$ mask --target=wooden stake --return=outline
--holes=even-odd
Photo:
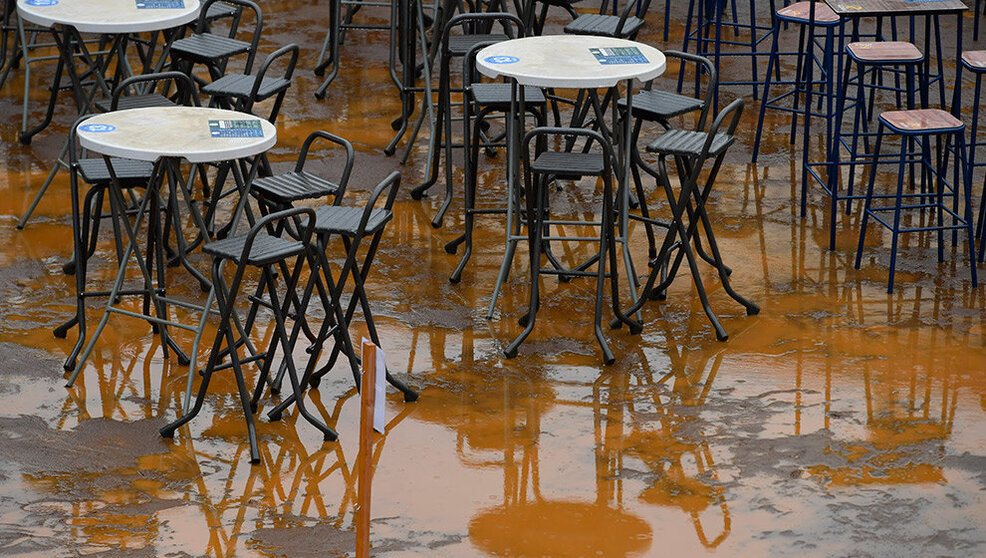
[[[376,345],[364,339],[362,350],[361,402],[360,421],[358,463],[358,502],[356,522],[357,537],[356,542],[356,558],[369,558],[370,554],[370,511],[372,476],[372,457],[375,386]]]

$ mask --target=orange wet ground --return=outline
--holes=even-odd
[[[788,119],[771,113],[759,164],[749,164],[758,104],[751,102],[709,204],[736,290],[761,305],[760,315],[750,317],[724,293],[710,270],[703,276],[730,340],[718,343],[685,274],[670,289],[667,301],[645,305],[643,334],[606,330],[618,361],[603,367],[591,326],[592,282],[545,279],[538,326],[515,359],[502,358],[526,304],[526,251],[522,246],[492,321],[484,318],[503,245],[499,218],[481,218],[475,255],[459,285],[446,281],[457,260],[441,248],[462,229],[458,199],[441,230],[430,227],[442,185],[423,201],[412,201],[405,191],[424,177],[424,141],[405,167],[382,153],[400,106],[386,70],[383,33],[349,32],[343,70],[324,101],[311,97],[320,80],[310,72],[321,38],[327,4],[296,0],[266,0],[264,50],[293,41],[303,46],[299,71],[281,114],[272,160],[284,169],[310,130],[325,129],[349,138],[358,147],[351,199],[364,200],[367,190],[394,168],[403,172],[403,190],[368,287],[390,369],[422,392],[415,404],[388,393],[389,432],[376,446],[371,516],[374,556],[986,556],[986,415],[985,288],[972,288],[961,243],[937,264],[934,239],[925,234],[904,241],[894,295],[886,295],[889,234],[871,228],[861,271],[852,270],[859,214],[839,217],[837,250],[828,251],[828,198],[813,187],[806,219],[799,218],[800,146],[788,146]],[[229,373],[218,373],[202,415],[167,442],[156,433],[181,407],[186,369],[162,357],[158,339],[143,322],[115,316],[74,389],[64,389],[61,365],[77,334],[55,340],[50,330],[71,314],[74,282],[60,270],[71,251],[67,177],[62,173],[25,231],[14,226],[49,169],[73,117],[66,98],[53,126],[27,147],[17,143],[23,74],[15,71],[0,93],[0,301],[0,554],[227,556],[342,556],[354,551],[359,401],[348,370],[340,364],[308,399],[340,434],[339,443],[324,442],[294,411],[279,422],[258,421],[262,461],[253,467],[234,383]],[[481,160],[481,202],[494,203],[503,193],[502,155]],[[685,13],[673,17],[673,38],[661,41],[659,1],[645,41],[664,48],[679,47]],[[113,248],[105,239],[92,265],[94,282],[110,280]],[[557,193],[569,209],[591,204],[591,187]],[[647,256],[642,228],[634,229],[638,266]],[[34,88],[31,119],[39,118],[44,91]],[[568,264],[590,253],[582,248],[561,254]],[[200,296],[175,273],[178,293]],[[724,101],[747,89],[723,89]],[[191,338],[179,331],[178,342],[188,348]],[[89,306],[93,324],[102,303]],[[353,337],[366,331],[358,317]],[[260,327],[258,341],[273,333]]]

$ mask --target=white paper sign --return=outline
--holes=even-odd
[[[386,424],[385,407],[386,397],[386,365],[384,352],[380,347],[376,347],[376,353],[374,407],[373,429],[381,434],[385,434]],[[363,344],[372,343],[369,339],[363,338]]]

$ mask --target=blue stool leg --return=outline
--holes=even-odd
[[[771,73],[775,64],[779,64],[777,60],[778,56],[778,32],[779,28],[778,21],[775,17],[772,29],[772,43],[764,83],[759,115],[752,156],[752,162],[756,164],[758,155],[766,109],[770,101],[770,87],[772,78]]]
[[[862,253],[865,241],[866,227],[870,212],[876,173],[884,129],[883,123],[879,124],[874,152],[871,165],[862,215],[860,227],[860,234],[854,266],[857,271],[860,267]]]
[[[888,285],[887,293],[892,295],[895,271],[895,267],[900,233],[900,218],[903,199],[904,176],[907,163],[907,142],[902,137],[900,152],[900,159],[898,165],[898,178],[895,199],[894,216],[892,232],[892,239],[891,254]]]

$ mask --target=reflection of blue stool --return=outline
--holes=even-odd
[[[825,166],[830,163],[809,163],[809,171],[820,184],[826,185],[831,199],[830,226],[830,250],[835,248],[837,205],[840,200],[860,199],[865,196],[853,194],[855,171],[857,165],[871,163],[870,140],[874,133],[869,132],[869,122],[874,106],[874,93],[879,90],[895,92],[897,109],[915,109],[915,92],[922,92],[921,107],[927,107],[927,90],[925,77],[922,69],[925,59],[920,50],[911,43],[891,41],[849,43],[846,48],[847,60],[841,88],[837,93],[836,123],[832,148],[838,150],[845,146],[848,151],[848,159],[838,162],[839,166],[849,165],[849,171],[845,194],[840,195],[839,190],[840,173],[829,170],[827,182],[822,180],[814,170],[814,166]],[[846,134],[842,133],[843,120],[847,101],[847,91],[851,83],[853,63],[856,69],[856,96],[851,101],[853,106],[852,131]],[[895,86],[881,84],[882,73],[893,72],[895,79]],[[900,86],[899,72],[905,73],[905,84]],[[860,153],[858,149],[860,138],[864,144],[864,152]],[[901,103],[901,93],[905,94],[906,106]],[[865,77],[872,74],[873,78],[867,85]],[[846,214],[850,212],[852,206],[847,203]],[[865,90],[868,86],[869,90],[868,99]]]
[[[871,217],[892,231],[891,258],[887,293],[892,293],[899,234],[909,232],[938,231],[938,260],[943,261],[944,231],[965,229],[967,236],[973,288],[977,286],[974,237],[972,228],[971,195],[971,183],[967,173],[962,182],[965,199],[963,215],[959,215],[958,183],[947,184],[944,178],[946,173],[942,156],[944,152],[941,139],[953,137],[957,143],[959,156],[963,159],[965,150],[964,123],[945,111],[936,108],[885,112],[880,115],[873,160],[870,171],[854,268],[859,269],[865,240],[867,221]],[[901,137],[896,191],[894,195],[874,196],[874,185],[885,129]],[[904,177],[907,164],[918,162],[924,171],[935,178],[935,192],[904,192]],[[901,212],[909,209],[932,210],[924,226],[902,227]],[[938,168],[932,165],[930,142],[931,136],[937,138]],[[921,141],[921,152],[917,158],[908,153],[909,140]],[[871,201],[875,198],[894,198],[894,206],[873,207]],[[880,217],[879,213],[891,211],[893,215],[892,223]],[[945,204],[945,195],[953,198],[952,208]],[[946,225],[946,213],[953,223]],[[953,246],[958,239],[953,232]]]

